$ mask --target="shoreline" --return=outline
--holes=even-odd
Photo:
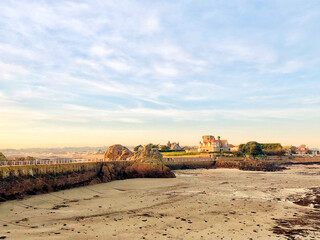
[[[320,166],[293,165],[288,169],[281,172],[262,172],[242,171],[235,169],[208,169],[180,170],[174,171],[176,178],[172,179],[131,179],[87,186],[40,195],[31,196],[23,200],[16,200],[0,203],[0,217],[8,223],[1,223],[0,236],[5,236],[9,239],[75,239],[170,239],[210,239],[215,238],[252,239],[287,239],[287,235],[305,239],[313,239],[310,237],[320,237],[320,233],[314,224],[320,222],[316,219],[304,226],[294,223],[295,219],[307,222],[308,218],[319,210],[309,206],[301,206],[293,202],[309,193],[311,188],[320,186]]]

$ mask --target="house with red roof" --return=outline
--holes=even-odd
[[[230,151],[230,147],[228,141],[226,140],[221,140],[219,135],[217,139],[214,136],[210,135],[206,135],[202,137],[202,143],[200,140],[198,151],[201,152],[228,152]]]
[[[308,154],[309,150],[310,149],[305,146],[307,145],[302,144],[304,145],[300,145],[297,150],[297,154],[302,154],[300,155]]]

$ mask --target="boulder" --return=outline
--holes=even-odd
[[[158,150],[158,149],[151,147],[153,146],[149,144],[138,150],[131,159],[134,161],[145,163],[162,163],[163,156],[161,154]]]
[[[0,152],[0,161],[7,161],[6,157]]]
[[[110,146],[105,153],[104,158],[105,161],[122,160],[129,160],[127,159],[133,156],[133,153],[127,148],[126,147],[119,144],[115,144],[117,145]]]
[[[166,166],[163,164],[148,163],[138,162],[134,162],[132,165],[126,168],[126,174],[128,178],[175,178],[175,174]]]
[[[175,178],[174,173],[165,165],[163,161],[163,157],[159,151],[150,144],[138,149],[139,150],[135,152],[133,157],[131,158],[134,162],[131,166],[127,168],[127,175],[131,178]]]

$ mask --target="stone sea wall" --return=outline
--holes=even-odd
[[[196,161],[180,161],[174,162],[176,161],[166,162],[166,166],[170,168],[172,170],[176,170],[193,169],[197,169],[201,168],[208,169],[214,168],[215,166],[216,161],[198,161],[194,160]]]
[[[116,161],[118,162],[83,163],[64,164],[44,165],[16,166],[0,167],[0,201],[4,201],[14,199],[19,199],[29,195],[51,192],[76,187],[124,179],[135,178],[174,178],[175,176],[173,172],[167,167],[163,165],[159,165],[141,163],[126,161]]]

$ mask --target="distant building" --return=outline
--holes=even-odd
[[[202,143],[200,140],[198,151],[201,152],[226,152],[230,151],[230,148],[227,140],[221,140],[219,135],[217,139],[216,140],[214,136],[210,135],[206,135],[202,137]]]
[[[318,155],[320,152],[319,148],[309,148],[309,152],[310,150],[313,155]]]
[[[197,152],[198,151],[198,147],[194,146],[189,147],[191,146],[186,146],[182,148],[184,149],[182,150],[185,150],[185,152]]]
[[[283,148],[288,155],[294,154],[297,153],[297,147],[291,145],[289,146],[284,146]]]
[[[300,145],[297,150],[297,153],[303,155],[308,153],[309,152],[309,148],[306,147],[306,145]]]
[[[179,141],[178,143],[174,142],[172,143],[169,141],[168,140],[167,146],[169,149],[170,150],[177,151],[181,151],[182,149],[179,144]]]
[[[231,152],[235,152],[239,151],[239,145],[237,146],[230,146],[230,150]]]

